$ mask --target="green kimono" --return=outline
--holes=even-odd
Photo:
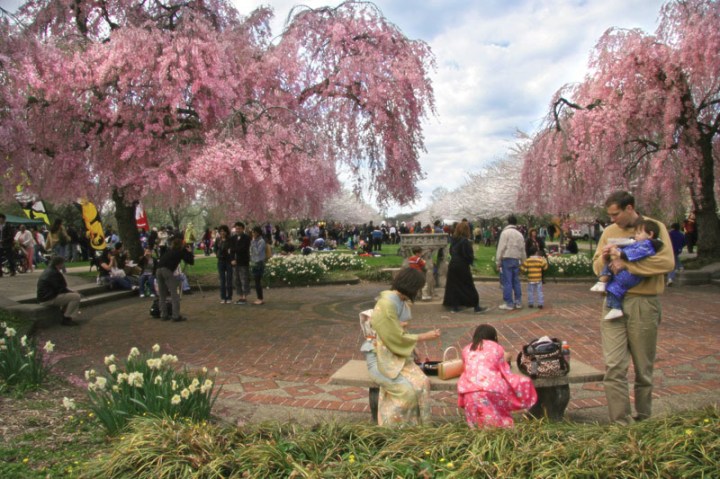
[[[400,299],[399,295],[392,291],[383,291],[373,310],[371,324],[377,335],[376,343],[377,369],[386,380],[379,382],[380,390],[378,405],[378,424],[391,426],[429,424],[430,414],[429,396],[430,384],[429,380],[418,366],[414,363],[412,354],[418,339],[418,335],[405,332],[399,322],[410,318],[409,306]]]

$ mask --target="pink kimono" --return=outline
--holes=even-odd
[[[530,378],[512,373],[509,365],[504,358],[504,348],[492,340],[483,340],[478,350],[471,351],[471,345],[467,345],[463,350],[464,371],[458,381],[458,406],[465,409],[466,422],[472,427],[512,427],[514,423],[510,412],[531,407],[537,400],[537,394]]]

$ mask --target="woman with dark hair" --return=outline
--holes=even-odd
[[[510,412],[531,407],[537,400],[537,394],[530,378],[512,373],[509,364],[510,357],[498,343],[497,331],[492,325],[482,324],[475,329],[472,343],[466,346],[462,351],[464,370],[457,383],[458,395],[458,406],[465,409],[466,421],[470,427],[512,427],[514,423]]]
[[[264,301],[262,285],[262,279],[264,272],[266,257],[266,244],[263,236],[263,232],[261,226],[254,226],[251,232],[252,239],[250,245],[250,257],[251,269],[255,284],[257,299],[251,304],[256,305],[263,305]]]
[[[473,281],[471,267],[474,261],[474,253],[472,244],[469,239],[471,234],[467,221],[461,221],[455,228],[449,250],[451,257],[448,270],[443,305],[450,308],[452,312],[458,312],[467,307],[473,307],[475,313],[482,313],[488,310],[480,305],[479,295]]]
[[[229,227],[226,225],[220,225],[218,228],[218,236],[214,245],[215,249],[220,285],[220,304],[231,304],[233,291],[233,268],[232,264],[233,256],[233,251]]]
[[[68,246],[70,239],[64,226],[62,219],[57,218],[54,222],[49,231],[49,232],[46,244],[46,249],[52,251],[54,256],[60,256],[68,260]]]
[[[430,416],[429,394],[430,384],[428,379],[413,359],[413,351],[418,341],[425,341],[440,338],[440,330],[436,329],[419,334],[410,334],[404,329],[411,318],[410,302],[414,300],[425,284],[425,275],[411,268],[402,268],[395,277],[390,290],[382,291],[372,312],[371,324],[375,337],[365,343],[362,350],[366,353],[369,373],[379,386],[378,415],[378,424],[392,426],[429,424]]]
[[[541,256],[546,257],[547,255],[545,250],[546,248],[544,240],[538,236],[537,228],[531,228],[528,232],[528,236],[525,245],[526,254],[528,257],[531,256],[529,252],[530,248],[534,246],[537,252]]]

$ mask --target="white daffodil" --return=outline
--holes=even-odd
[[[48,353],[52,353],[54,350],[55,345],[50,341],[47,341],[44,346],[44,350]]]
[[[76,405],[74,399],[65,397],[63,397],[62,404],[63,402],[63,407],[67,410],[72,410],[76,409]]]

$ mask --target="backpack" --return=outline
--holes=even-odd
[[[155,298],[152,303],[150,309],[150,315],[154,318],[161,318],[161,312],[159,304],[159,299]],[[172,303],[168,301],[166,303],[167,316],[168,318],[172,317]]]

